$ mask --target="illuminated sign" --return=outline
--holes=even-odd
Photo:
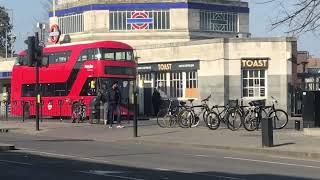
[[[256,68],[268,68],[268,59],[242,59],[241,62],[241,68],[247,68],[245,69]]]
[[[159,71],[170,71],[172,68],[172,64],[158,64],[158,67]]]

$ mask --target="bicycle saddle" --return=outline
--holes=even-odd
[[[180,101],[180,105],[183,106],[187,105],[186,104],[186,102],[184,101]]]
[[[188,100],[191,104],[194,100],[195,99],[188,99]]]

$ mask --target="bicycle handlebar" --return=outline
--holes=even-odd
[[[211,99],[211,93],[208,97],[202,100],[201,101],[201,102],[205,102],[209,101],[210,97]]]
[[[278,100],[272,96],[271,96],[273,103],[276,103],[277,105],[278,101]]]

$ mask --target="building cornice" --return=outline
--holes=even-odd
[[[232,12],[245,13],[249,13],[248,3],[244,2],[232,1],[224,1],[224,3],[220,0],[211,1],[197,0],[170,1],[147,1],[149,2],[139,0],[133,1],[118,1],[96,0],[90,0],[86,1],[81,1],[72,3],[68,3],[63,5],[58,6],[56,10],[56,16],[63,16],[68,14],[72,14],[81,13],[86,11],[97,10],[135,10],[158,9],[163,9],[180,8],[199,9],[221,11]],[[50,11],[49,16],[51,17],[53,13]]]

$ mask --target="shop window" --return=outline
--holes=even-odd
[[[242,96],[245,97],[266,97],[266,70],[262,69],[260,70],[256,69],[252,69],[248,70],[244,69],[242,71]]]
[[[182,72],[177,72],[175,73],[170,73],[170,96],[173,97],[180,98],[178,97],[183,97],[183,83]]]
[[[145,81],[151,81],[151,73],[142,73],[144,74],[139,74],[139,79]]]
[[[166,80],[167,82],[166,73],[157,73],[156,75],[156,79],[155,83],[156,81],[155,87],[157,87],[159,92],[160,92],[161,96],[163,97],[167,96],[167,87]]]
[[[191,71],[193,72],[186,72],[186,87],[189,88],[198,88],[198,75],[196,71]]]

